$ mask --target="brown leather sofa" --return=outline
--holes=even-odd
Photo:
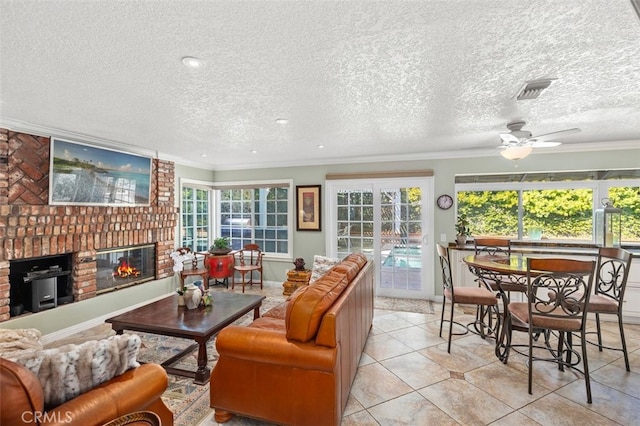
[[[173,424],[173,414],[162,401],[161,396],[168,386],[167,374],[159,364],[145,364],[130,370],[58,406],[45,411],[44,406],[43,389],[36,375],[21,365],[0,357],[0,425],[7,426],[30,424],[37,425],[101,425],[129,413],[142,410],[155,412],[160,418],[163,426]]]
[[[299,288],[283,303],[271,309],[246,327],[228,326],[219,333],[216,342],[219,358],[211,374],[210,389],[210,404],[215,410],[215,421],[226,422],[236,414],[283,425],[339,425],[373,319],[373,266],[363,254],[355,253],[349,255],[324,275],[310,285]]]

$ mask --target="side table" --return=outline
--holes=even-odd
[[[284,290],[282,295],[290,295],[298,288],[304,285],[308,285],[311,277],[311,270],[306,270],[298,271],[294,269],[287,272],[287,281],[283,283]]]
[[[207,261],[207,267],[209,274],[209,279],[214,279],[213,285],[225,285],[228,289],[228,278],[232,276],[234,272],[234,258],[232,254],[217,255],[215,254],[209,254]]]

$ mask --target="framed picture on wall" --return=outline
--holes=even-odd
[[[304,186],[300,186],[296,186],[296,206],[297,210],[296,221],[298,231],[321,231],[321,185],[312,185]]]
[[[150,204],[151,175],[152,165],[151,158],[64,140],[52,138],[51,143],[49,193],[49,205],[98,205],[121,206],[142,206]]]

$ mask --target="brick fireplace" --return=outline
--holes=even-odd
[[[97,252],[124,247],[152,244],[155,248],[155,280],[173,275],[173,263],[168,254],[174,249],[177,214],[174,202],[174,163],[153,158],[150,206],[129,207],[87,206],[48,206],[50,141],[49,137],[42,137],[0,129],[0,322],[10,319],[10,261],[65,254],[71,255],[70,277],[74,303],[97,296]]]

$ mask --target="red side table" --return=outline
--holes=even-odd
[[[207,261],[207,268],[209,271],[209,278],[215,280],[213,285],[225,285],[228,289],[228,278],[232,276],[234,271],[234,258],[232,254],[217,255],[215,254],[209,254]]]

